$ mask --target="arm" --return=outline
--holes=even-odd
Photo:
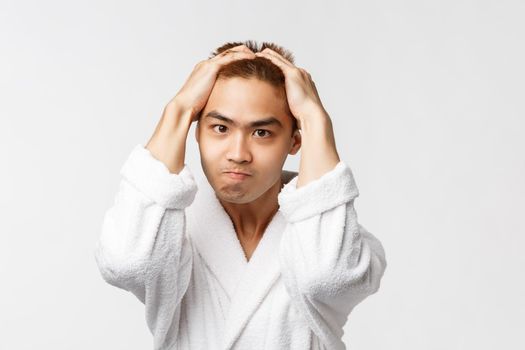
[[[295,306],[309,322],[313,331],[329,349],[340,349],[343,327],[351,310],[368,296],[377,291],[386,266],[385,252],[380,242],[358,222],[353,200],[359,195],[350,167],[340,161],[335,168],[300,188],[296,187],[298,176],[283,188],[279,196],[280,209],[288,223],[284,233],[280,249],[280,260],[285,285]]]
[[[359,193],[351,170],[346,163],[340,161],[336,150],[331,120],[326,112],[321,108],[310,111],[308,118],[301,118],[302,132],[302,149],[299,175],[283,188],[279,196],[281,210],[289,222],[283,237],[280,256],[287,287],[297,307],[309,321],[313,330],[328,348],[339,348],[342,329],[351,310],[368,296],[377,291],[386,266],[385,252],[379,240],[358,223],[354,202]]]
[[[146,148],[138,143],[132,151],[120,171],[122,178],[113,204],[105,213],[100,237],[96,245],[95,254],[96,261],[102,276],[108,283],[133,293],[144,303],[148,284],[154,285],[157,278],[165,273],[171,273],[175,276],[188,278],[179,273],[184,267],[189,267],[191,252],[184,231],[185,222],[184,208],[191,204],[197,190],[196,184],[189,168],[185,166],[179,174],[169,173],[165,165],[152,156]]]
[[[350,168],[338,158],[331,121],[322,104],[316,87],[309,73],[270,48],[255,54],[266,58],[282,69],[285,79],[286,94],[289,107],[301,130],[301,158],[299,175],[283,187],[278,196],[280,210],[288,221],[280,246],[279,257],[285,286],[296,308],[308,320],[313,331],[328,349],[343,349],[345,345],[341,342],[342,328],[352,308],[379,288],[380,281],[386,267],[385,255],[381,243],[358,223],[353,203],[358,193]]]
[[[147,323],[154,336],[154,348],[172,348],[177,341],[181,309],[180,304],[190,282],[193,258],[191,246],[186,231],[185,210],[193,201],[198,188],[193,176],[184,162],[186,140],[191,124],[204,106],[213,87],[220,67],[235,60],[255,56],[246,46],[238,46],[216,57],[198,63],[180,91],[167,105],[153,135],[145,147],[138,145],[134,148],[121,170],[122,179],[113,205],[105,214],[101,235],[94,252],[99,269],[103,277],[108,283],[131,292],[145,304]]]
[[[94,252],[97,265],[104,280],[110,284],[133,293],[145,306],[145,315],[148,326],[154,337],[155,348],[159,348],[176,338],[181,312],[181,301],[186,292],[190,282],[193,258],[191,246],[186,231],[185,208],[192,203],[198,188],[191,172],[184,162],[183,142],[185,142],[190,123],[178,118],[187,114],[173,114],[174,110],[168,106],[150,143],[157,146],[151,150],[139,144],[135,146],[120,171],[122,178],[113,204],[105,213],[101,235]],[[179,171],[170,173],[171,161],[176,165],[180,161],[184,165]]]
[[[105,214],[102,227],[102,233],[95,249],[95,257],[102,276],[108,283],[131,292],[145,304],[148,285],[157,287],[162,283],[156,280],[169,276],[176,276],[178,285],[184,288],[189,276],[188,267],[191,260],[191,250],[185,235],[185,222],[184,209],[193,202],[197,189],[192,173],[184,163],[186,137],[191,123],[191,113],[182,109],[172,100],[166,107],[159,123],[147,146],[136,145],[128,157],[120,172],[122,178],[113,204]],[[181,272],[186,267],[185,273]]]

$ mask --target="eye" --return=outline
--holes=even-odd
[[[258,131],[262,131],[264,132],[268,135],[267,137],[272,134],[270,131],[263,129],[259,129],[255,130],[256,134]],[[260,137],[263,138],[265,137]]]
[[[220,127],[226,128],[226,129],[228,128],[224,125],[220,124],[219,124],[212,125],[212,128],[215,129],[215,127],[219,126]],[[223,132],[218,132],[221,133]]]

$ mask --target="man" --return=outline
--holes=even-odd
[[[167,105],[153,135],[146,145],[137,144],[121,169],[122,179],[114,204],[106,213],[95,255],[102,276],[108,283],[131,292],[145,305],[146,319],[153,336],[155,349],[346,349],[341,339],[348,315],[357,304],[378,290],[386,265],[385,252],[379,240],[358,223],[353,201],[359,194],[350,167],[338,157],[331,121],[321,102],[310,74],[294,65],[292,55],[276,44],[247,42],[224,44],[208,59],[197,64],[182,88]],[[185,161],[185,144],[190,125],[197,120],[195,132],[205,179],[197,184]],[[302,148],[299,173],[282,169],[287,156],[296,154]]]

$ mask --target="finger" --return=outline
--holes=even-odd
[[[222,57],[223,56],[227,55],[233,52],[245,52],[253,54],[253,50],[252,52],[245,44],[241,44],[241,45],[236,46],[228,49],[221,53]]]
[[[254,58],[256,57],[254,53],[250,51],[230,51],[229,53],[223,56],[218,59],[220,61],[224,61],[228,62],[239,59]]]
[[[265,52],[275,56],[279,58],[284,61],[284,62],[289,64],[295,66],[295,65],[278,52],[268,47],[267,47],[261,52]]]
[[[222,52],[220,55],[224,56],[232,52],[240,51],[244,52],[253,53],[246,45],[242,44],[228,49]]]
[[[294,66],[289,64],[275,56],[268,53],[262,52],[258,52],[254,54],[259,57],[263,57],[270,60],[273,63],[277,66],[286,74],[291,73],[291,70],[297,68]]]
[[[299,69],[306,75],[311,78],[311,74],[305,69],[301,67]]]
[[[224,52],[210,59],[210,61],[215,63],[216,62],[222,65],[222,64],[226,64],[235,60],[243,59],[247,59],[256,58],[255,54],[248,49],[248,51],[241,51],[229,50],[228,52]]]
[[[244,51],[253,53],[254,52],[250,49],[244,44],[238,46],[235,48],[239,48],[239,49]]]
[[[260,52],[263,54],[267,54],[278,59],[282,62],[288,65],[288,66],[295,67],[295,65],[282,56],[282,55],[275,51],[269,48],[266,48],[262,51]]]

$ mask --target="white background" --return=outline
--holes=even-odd
[[[134,145],[148,141],[168,100],[177,92],[195,64],[225,42],[246,40],[273,41],[294,52],[296,64],[310,71],[334,124],[339,155],[352,167],[361,194],[355,203],[360,222],[381,240],[386,250],[388,264],[380,290],[354,309],[345,328],[344,339],[348,349],[524,349],[525,305],[525,220],[525,161],[524,120],[525,4],[520,1],[408,1],[297,2],[273,1],[184,2],[177,1],[0,1],[0,210],[0,349],[151,349],[152,340],[145,322],[143,305],[131,294],[103,282],[92,255],[106,209],[111,205],[120,179],[119,170]],[[185,160],[196,173],[201,169],[192,126]],[[285,168],[297,170],[300,154],[288,159]]]

